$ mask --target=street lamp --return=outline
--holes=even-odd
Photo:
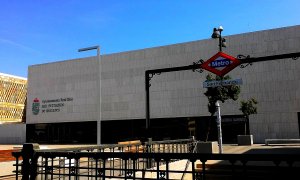
[[[221,155],[223,151],[222,144],[222,132],[221,121],[221,117],[220,106],[219,101],[216,101],[215,105],[217,109],[217,120],[218,136],[219,152]]]
[[[226,47],[226,39],[224,38],[222,38],[222,34],[223,28],[221,25],[219,28],[215,28],[213,29],[213,33],[211,37],[214,39],[217,39],[218,37],[219,41],[219,51],[222,52],[222,47]]]
[[[100,47],[98,46],[94,46],[90,47],[78,49],[78,52],[88,51],[91,50],[97,50],[98,69],[98,74],[99,82],[98,80],[99,86],[98,96],[99,102],[99,109],[98,107],[99,112],[98,117],[99,115],[97,122],[97,145],[101,145],[101,76],[100,59]]]

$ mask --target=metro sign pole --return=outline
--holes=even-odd
[[[202,68],[215,74],[218,76],[222,77],[240,64],[241,62],[237,59],[231,56],[220,51],[221,52],[219,52],[213,56],[208,60],[201,65]],[[217,111],[217,121],[218,135],[219,153],[221,154],[223,153],[222,142],[222,132],[221,121],[220,105],[218,101],[215,104]],[[220,46],[221,48],[221,43]]]

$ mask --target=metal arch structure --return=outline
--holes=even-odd
[[[146,70],[145,73],[145,84],[146,98],[146,102],[145,106],[146,108],[146,112],[145,116],[146,118],[146,134],[147,138],[150,138],[150,98],[149,89],[151,85],[150,82],[154,75],[159,75],[162,73],[179,71],[190,70],[196,71],[202,73],[203,71],[202,64],[205,62],[201,59],[197,62],[195,62],[191,65],[175,67],[158,69]],[[240,68],[244,68],[248,66],[253,64],[251,63],[269,61],[283,59],[290,59],[297,60],[300,56],[300,52],[296,52],[294,53],[282,54],[276,55],[257,57],[251,57],[248,55],[246,56],[242,55],[238,55],[237,58],[240,62]]]

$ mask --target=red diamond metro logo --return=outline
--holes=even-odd
[[[211,72],[217,75],[222,77],[223,76],[239,65],[240,65],[240,61],[234,57],[233,57],[222,52],[219,52],[213,56],[208,60],[202,64],[201,63],[201,68]]]

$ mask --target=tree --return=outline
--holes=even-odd
[[[253,98],[249,98],[251,99],[245,101],[243,100],[239,103],[242,103],[239,105],[241,105],[239,110],[242,111],[242,112],[246,119],[245,126],[245,135],[250,135],[249,119],[249,115],[253,114],[257,114],[257,107],[255,105],[259,103]]]
[[[215,104],[217,101],[221,101],[223,103],[227,100],[231,99],[235,101],[237,100],[240,92],[240,86],[234,85],[230,85],[228,86],[222,86],[212,87],[208,87],[206,92],[204,94],[208,99],[208,111],[210,112],[211,116],[209,123],[207,127],[206,134],[206,140],[207,142],[211,126],[211,122],[216,111],[217,110]],[[222,77],[218,76],[212,77],[211,73],[206,76],[206,82],[213,81],[231,80],[231,77],[227,75],[228,76]]]

